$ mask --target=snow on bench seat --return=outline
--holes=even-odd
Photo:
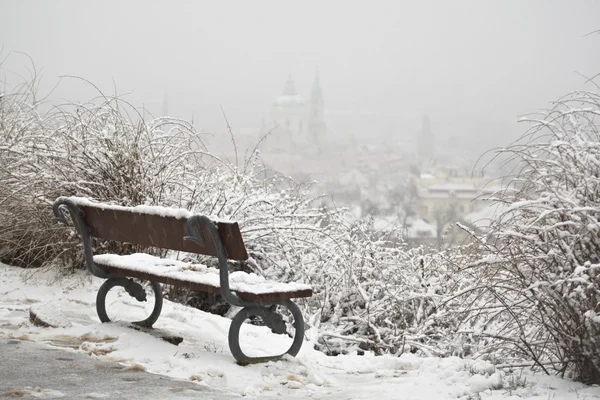
[[[130,277],[139,278],[212,293],[220,293],[219,269],[199,264],[193,264],[139,253],[125,256],[111,254],[95,255],[93,259],[95,264],[107,272]],[[312,288],[308,285],[297,283],[285,283],[270,281],[256,274],[237,271],[229,274],[230,287],[240,298],[249,301],[281,300],[300,297],[308,297],[312,296]]]

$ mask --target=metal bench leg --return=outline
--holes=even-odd
[[[106,280],[102,285],[97,293],[96,306],[97,313],[102,323],[111,322],[107,314],[105,302],[107,293],[115,286],[120,286],[124,288],[130,296],[141,302],[146,301],[146,292],[142,286],[131,279],[125,278],[112,278]],[[133,322],[135,324],[144,327],[151,328],[159,317],[162,310],[163,299],[162,288],[159,282],[151,282],[151,286],[154,293],[155,301],[153,311],[145,320]]]
[[[223,298],[231,305],[245,307],[233,318],[229,331],[229,347],[238,364],[244,364],[263,362],[280,359],[284,354],[297,355],[302,345],[304,337],[304,323],[302,314],[297,305],[290,300],[275,302],[253,303],[240,299],[230,288],[227,253],[220,237],[217,227],[214,222],[207,217],[197,215],[189,218],[186,223],[186,240],[190,240],[204,248],[206,244],[206,239],[198,227],[204,226],[213,242],[219,262],[220,278],[220,292]],[[239,339],[239,334],[241,326],[246,319],[253,316],[260,316],[275,333],[285,333],[285,323],[280,315],[268,309],[267,306],[276,304],[282,305],[289,309],[294,318],[295,335],[291,346],[286,353],[277,356],[259,357],[247,357],[240,348]]]
[[[251,357],[247,356],[241,349],[239,341],[240,328],[245,320],[253,316],[260,316],[271,329],[276,333],[285,333],[285,324],[281,316],[265,307],[257,305],[245,307],[236,314],[231,323],[228,338],[230,350],[239,365],[244,365],[258,363],[276,360],[280,359],[283,355],[288,354],[296,356],[301,348],[304,338],[304,323],[302,314],[298,306],[289,299],[279,304],[285,306],[292,314],[294,318],[294,323],[295,333],[293,341],[289,349],[283,354],[273,356]]]

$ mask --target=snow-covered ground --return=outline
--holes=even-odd
[[[399,356],[346,355],[328,357],[312,348],[310,339],[315,337],[315,331],[306,332],[308,339],[297,358],[288,357],[281,361],[243,367],[236,364],[228,349],[227,342],[228,319],[166,301],[161,317],[155,325],[156,331],[183,337],[183,342],[177,347],[151,334],[129,328],[123,323],[100,324],[95,309],[95,293],[103,281],[81,272],[69,277],[57,278],[52,273],[35,270],[24,270],[0,264],[0,337],[43,342],[148,371],[219,388],[254,398],[377,399],[566,399],[600,399],[600,387],[591,387],[556,377],[531,373],[527,370],[496,369],[492,364],[479,360],[464,360],[457,358],[422,358],[409,354]],[[252,355],[286,348],[287,340],[262,328],[249,325],[243,328],[242,346]],[[134,313],[142,310],[129,305],[128,296],[111,299],[116,318],[121,312]],[[30,307],[54,327],[37,327],[29,322]]]

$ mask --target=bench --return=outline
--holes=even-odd
[[[240,365],[276,360],[287,354],[294,356],[300,351],[304,337],[304,322],[300,309],[291,299],[312,296],[312,290],[309,285],[269,281],[255,274],[238,271],[229,273],[228,260],[243,261],[249,258],[237,223],[211,219],[202,215],[196,215],[184,209],[174,209],[157,206],[145,206],[127,207],[102,203],[79,197],[58,197],[53,204],[54,216],[65,225],[69,224],[68,215],[82,238],[86,265],[91,274],[106,280],[97,292],[96,309],[101,322],[110,322],[105,303],[107,293],[115,286],[122,286],[127,293],[138,301],[146,301],[147,295],[143,286],[133,279],[141,279],[149,281],[155,297],[154,307],[147,319],[133,323],[149,328],[157,321],[162,309],[162,283],[220,295],[230,304],[242,308],[233,318],[229,329],[228,340],[231,353]],[[259,316],[274,333],[287,334],[287,326],[281,314],[276,311],[278,305],[285,307],[292,313],[294,332],[292,344],[286,352],[278,355],[259,357],[249,357],[242,351],[239,341],[240,328],[246,319]],[[217,257],[219,268],[215,268],[142,254],[123,255],[107,254],[93,255],[92,237],[108,240]]]

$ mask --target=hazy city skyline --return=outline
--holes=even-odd
[[[329,132],[339,141],[353,135],[379,141],[401,141],[418,133],[423,116],[428,114],[436,138],[460,143],[470,141],[478,150],[514,137],[526,128],[517,124],[518,116],[549,106],[549,102],[571,91],[584,88],[585,77],[600,73],[599,35],[585,35],[599,29],[600,3],[592,1],[456,1],[348,2],[207,2],[107,1],[98,3],[71,1],[34,2],[0,0],[3,19],[0,29],[3,57],[17,51],[29,54],[43,74],[43,89],[52,88],[60,75],[77,75],[90,80],[105,92],[131,93],[126,98],[138,107],[143,105],[157,116],[162,111],[166,92],[170,114],[188,119],[193,115],[196,127],[219,135],[226,133],[221,109],[222,105],[234,130],[260,129],[261,118],[268,118],[272,102],[281,92],[290,73],[301,96],[308,97],[315,74],[319,71],[325,99],[325,115]],[[65,79],[51,97],[85,102],[93,92],[80,81]],[[8,86],[20,80],[17,74],[25,74],[26,59],[13,53],[4,65]]]

